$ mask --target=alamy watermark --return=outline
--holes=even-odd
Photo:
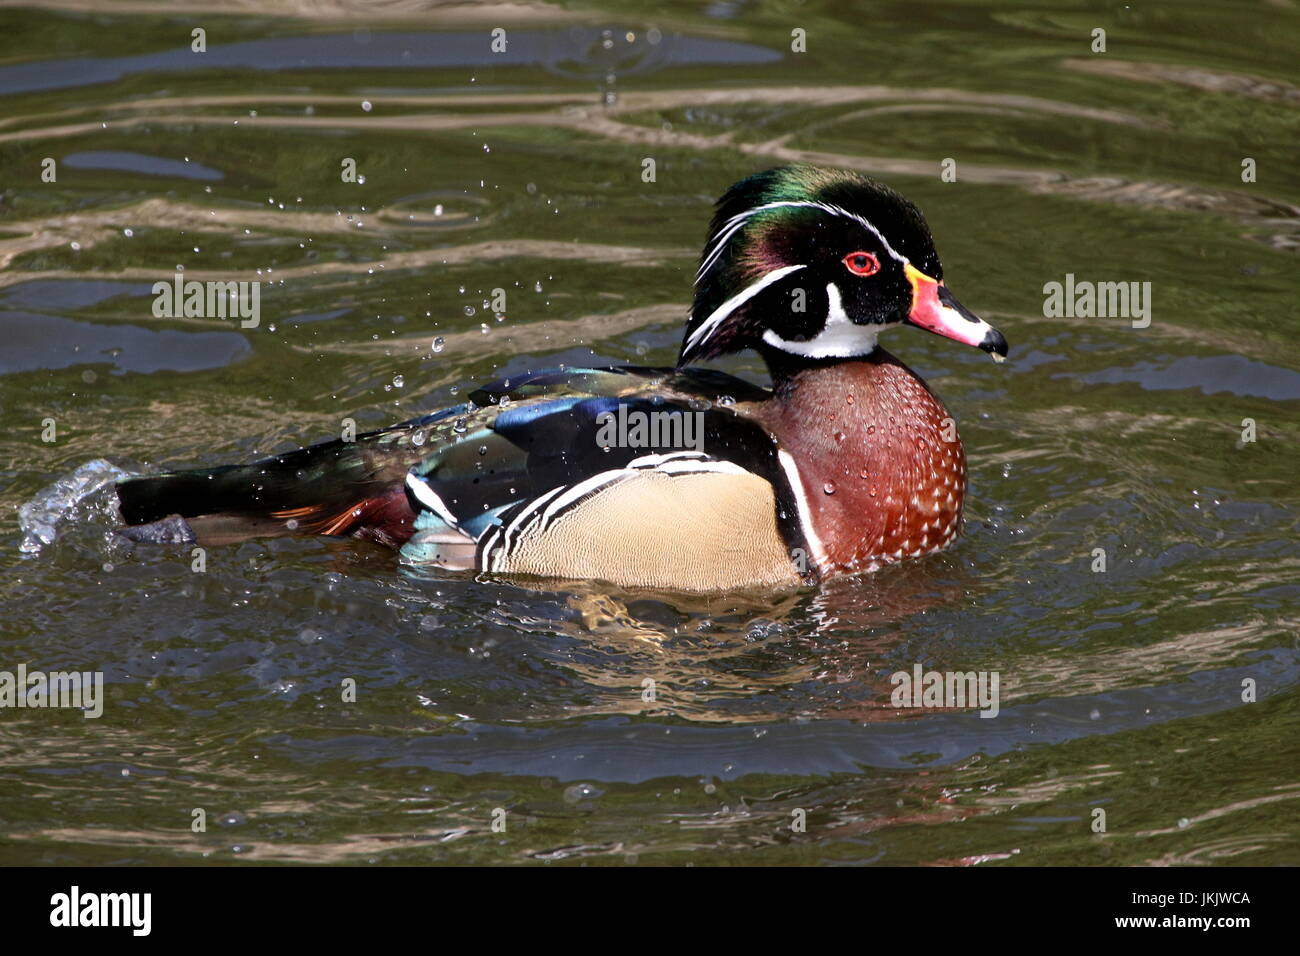
[[[703,453],[704,433],[704,412],[688,412],[677,410],[648,412],[637,409],[629,409],[626,404],[620,403],[616,412],[603,412],[596,417],[596,423],[599,427],[596,437],[597,445],[602,448],[670,448],[691,449]]]
[[[149,936],[151,928],[152,894],[147,892],[100,893],[82,892],[79,886],[72,885],[68,893],[56,893],[50,897],[51,910],[49,921],[51,926],[61,928],[96,927],[115,927],[130,928],[134,937]]]
[[[1076,281],[1074,273],[1067,273],[1064,282],[1050,281],[1043,286],[1044,302],[1042,316],[1049,318],[1070,317],[1129,318],[1133,328],[1147,328],[1151,321],[1151,281],[1110,282]]]
[[[25,664],[19,664],[15,673],[7,670],[0,671],[0,708],[70,708],[83,710],[87,719],[99,718],[103,712],[103,672],[28,671]]]
[[[213,281],[185,280],[182,272],[178,271],[171,282],[165,280],[154,283],[151,290],[155,297],[152,309],[154,316],[160,318],[194,317],[199,318],[240,318],[241,328],[256,328],[260,322],[260,281]]]
[[[901,671],[891,674],[889,681],[896,687],[891,694],[891,704],[898,708],[956,708],[979,707],[981,718],[996,718],[1000,709],[999,697],[1000,673],[996,671],[945,672],[935,671],[923,672],[921,664],[916,663],[911,672]]]

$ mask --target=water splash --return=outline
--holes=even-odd
[[[89,502],[100,490],[121,479],[131,477],[129,473],[105,460],[97,459],[84,464],[45,488],[18,509],[18,519],[23,538],[18,549],[25,554],[36,554],[56,539],[60,525],[81,521],[95,513],[115,513],[115,505],[110,501]]]

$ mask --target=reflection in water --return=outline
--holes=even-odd
[[[223,177],[219,171],[197,164],[166,159],[128,151],[106,150],[67,154],[63,160],[64,164],[75,169],[97,169],[129,171],[158,176],[171,176],[208,181],[220,181]]]
[[[396,64],[407,70],[460,67],[511,67],[536,65],[565,78],[602,78],[613,72],[634,76],[680,64],[725,66],[763,64],[780,60],[780,55],[762,47],[739,42],[676,35],[664,40],[660,31],[653,29],[639,37],[632,31],[611,29],[595,30],[578,24],[566,30],[509,29],[504,46],[494,49],[481,32],[473,36],[480,42],[468,42],[464,33],[398,33],[326,34],[213,44],[199,59],[187,45],[163,52],[115,58],[82,58],[75,61],[40,60],[0,66],[0,96],[119,81],[134,74],[169,73],[217,69],[237,69],[258,71],[386,69]]]
[[[974,94],[959,90],[866,87],[756,88],[722,93],[706,89],[627,93],[613,106],[551,105],[551,94],[474,97],[474,101],[517,106],[518,112],[419,112],[419,107],[466,105],[453,97],[402,96],[389,100],[374,96],[379,112],[360,116],[245,115],[232,119],[245,127],[314,130],[381,130],[406,133],[542,127],[604,137],[615,142],[695,151],[732,150],[768,163],[803,162],[855,169],[874,176],[931,176],[934,161],[843,154],[791,145],[793,138],[806,143],[819,128],[866,119],[879,109],[852,111],[763,142],[738,141],[732,133],[709,136],[675,128],[649,126],[620,117],[669,112],[689,106],[762,104],[774,109],[796,105],[815,108],[842,107],[864,102],[891,101],[890,111],[929,117],[940,103],[944,110],[984,115],[996,108],[1017,116],[1064,116],[1093,123],[1144,126],[1152,121],[1131,114],[1018,95]],[[1023,185],[1041,193],[1081,200],[1222,213],[1255,230],[1273,231],[1261,240],[1279,248],[1295,245],[1300,227],[1300,205],[1240,191],[1110,177],[1076,177],[1063,170],[1002,166],[965,162],[961,179],[974,183]],[[359,228],[364,217],[329,216],[290,208],[251,215],[246,209],[204,209],[151,200],[128,212],[82,213],[61,221],[30,223],[31,235],[0,241],[0,265],[9,265],[20,253],[67,244],[73,235],[82,247],[118,234],[122,220],[143,226],[186,221],[207,231],[227,229],[236,237],[253,222],[268,234],[311,234]],[[233,117],[195,112],[228,104],[229,97],[154,100],[120,105],[129,114],[115,120],[119,130],[161,123],[228,126]],[[82,123],[0,133],[0,143],[44,136],[67,137],[94,131],[99,124]],[[278,101],[355,107],[356,99],[273,95],[244,100],[268,106]],[[387,209],[369,223],[443,229],[446,224],[424,217],[418,225],[409,214]],[[413,253],[388,257],[382,265],[391,270],[432,264],[432,256]],[[154,175],[176,161],[158,157],[144,157]],[[17,270],[3,278],[7,284],[35,277]],[[461,196],[457,203],[483,203],[482,199]],[[200,165],[184,175],[202,178]],[[474,224],[489,225],[476,209]]]

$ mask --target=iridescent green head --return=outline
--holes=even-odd
[[[719,201],[697,275],[695,300],[678,365],[748,348],[814,359],[850,358],[871,353],[880,329],[905,322],[987,351],[1000,360],[1008,348],[1002,334],[961,306],[943,284],[942,268],[924,217],[913,204],[885,185],[851,172],[801,165],[770,169],[734,184]]]

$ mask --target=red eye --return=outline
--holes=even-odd
[[[869,276],[879,271],[880,266],[877,257],[872,253],[864,251],[856,251],[844,257],[843,262],[850,272],[860,276]]]

